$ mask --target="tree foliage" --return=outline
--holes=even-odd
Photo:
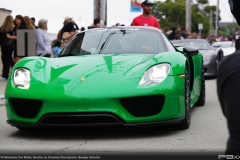
[[[164,2],[158,2],[153,6],[152,13],[156,18],[158,18],[162,28],[167,27],[178,27],[185,26],[186,18],[186,5],[185,0],[167,0]],[[216,12],[216,6],[208,6],[208,0],[197,0],[198,4],[193,4],[192,7],[192,32],[198,32],[198,24],[201,23],[203,24],[203,29],[202,33],[207,34],[209,33],[210,25],[210,13],[212,9],[213,11],[213,23],[215,22]],[[203,5],[207,5],[203,8],[198,6],[200,5],[199,4]],[[220,21],[220,17],[219,15],[219,19]]]
[[[236,23],[231,23],[227,25],[220,28],[219,30],[219,34],[223,34],[223,33],[228,35],[229,34],[234,34],[234,33],[236,29],[240,29],[240,26]]]

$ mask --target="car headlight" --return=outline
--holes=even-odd
[[[17,88],[26,89],[28,89],[30,85],[30,71],[26,69],[22,68],[18,68],[20,69],[16,69],[14,72],[13,80],[14,84]]]
[[[163,64],[156,65],[148,69],[143,76],[140,82],[139,83],[140,86],[145,86],[152,85],[162,82],[167,76],[170,70],[170,65],[165,63]]]

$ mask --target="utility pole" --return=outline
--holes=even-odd
[[[100,19],[104,19],[105,22],[106,16],[106,0],[100,0]]]
[[[217,5],[216,18],[216,23],[215,32],[215,36],[218,36],[219,24],[219,0],[217,0]]]
[[[212,31],[213,25],[213,11],[211,9],[210,14],[210,35],[213,35]]]
[[[191,34],[191,0],[186,0],[186,30],[188,30]]]

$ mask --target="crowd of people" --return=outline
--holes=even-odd
[[[212,35],[205,36],[199,33],[193,32],[191,33],[183,27],[178,28],[174,27],[170,30],[169,27],[165,27],[163,30],[163,31],[168,37],[171,41],[177,40],[188,39],[206,39],[209,43],[210,45],[214,43],[215,42],[229,41],[234,42],[236,41],[235,36],[236,35],[230,34],[229,35],[223,34],[218,36]],[[238,34],[238,29],[236,29],[236,33],[234,34]]]
[[[18,57],[17,48],[17,30],[22,29],[35,29],[39,28],[35,25],[35,20],[33,17],[31,18],[28,16],[16,15],[15,20],[14,19],[11,15],[6,16],[6,17],[4,22],[0,29],[0,36],[1,52],[2,52],[1,56],[2,64],[3,64],[2,77],[7,79],[11,67],[13,67],[13,66],[20,57]],[[14,56],[14,60],[13,58]]]

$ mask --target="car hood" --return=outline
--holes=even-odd
[[[235,50],[235,47],[231,47],[229,48],[222,48],[224,55],[225,56],[227,56],[235,52],[236,48]]]
[[[217,55],[215,50],[200,50],[199,50],[201,54],[202,52],[203,58],[206,58],[213,55]]]
[[[183,70],[178,69],[184,67],[178,64],[176,60],[184,59],[185,57],[178,53],[174,52],[164,52],[166,53],[154,54],[111,54],[93,55],[79,56],[59,57],[61,58],[28,57],[21,60],[15,67],[16,68],[22,67],[27,68],[31,71],[31,81],[40,81],[44,83],[49,83],[58,84],[67,83],[67,81],[78,81],[82,80],[87,79],[89,83],[102,83],[106,82],[111,83],[118,81],[141,78],[146,70],[150,67],[156,64],[163,63],[168,63],[172,62],[172,68],[169,75],[182,74]],[[178,59],[176,55],[180,56]]]
[[[215,50],[199,50],[203,55],[203,56],[207,54],[212,54],[216,53]]]
[[[13,71],[18,68],[26,68],[30,70],[31,74],[31,91],[37,92],[40,95],[48,92],[54,97],[56,93],[61,93],[63,99],[65,94],[71,97],[86,97],[102,95],[109,95],[110,90],[113,92],[117,91],[126,93],[126,88],[129,94],[139,86],[139,83],[144,73],[152,66],[161,63],[167,63],[171,62],[171,69],[168,75],[170,76],[178,74],[184,74],[186,59],[182,54],[175,52],[165,52],[167,53],[153,54],[109,54],[78,56],[74,56],[57,58],[31,57],[23,58],[14,66]],[[59,98],[59,95],[55,98]]]

